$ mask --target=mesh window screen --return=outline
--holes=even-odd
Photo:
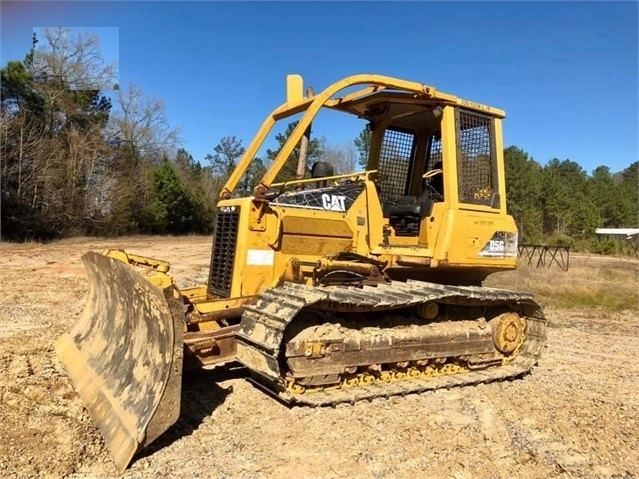
[[[459,201],[467,203],[490,205],[493,193],[497,192],[496,176],[494,167],[496,162],[493,140],[493,123],[492,118],[459,109],[457,119],[457,133],[458,155],[457,159],[459,182]]]
[[[379,195],[382,203],[383,203],[394,197],[405,195],[408,183],[414,144],[414,134],[389,129],[385,131],[380,153],[378,168],[378,172],[379,179],[378,184],[381,190]]]

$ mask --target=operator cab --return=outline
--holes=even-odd
[[[434,215],[442,217],[444,206],[436,207],[443,202],[448,209],[463,205],[467,209],[496,210],[500,208],[497,161],[496,128],[494,116],[429,98],[416,98],[410,94],[381,91],[339,107],[369,121],[367,127],[370,134],[370,146],[367,170],[377,170],[376,184],[383,214],[395,237],[420,237],[419,243],[424,244],[425,240],[423,224],[435,221]]]
[[[395,236],[418,237],[422,220],[431,215],[435,203],[444,201],[445,195],[443,177],[444,173],[442,153],[442,106],[433,102],[417,102],[393,101],[386,96],[379,98],[378,102],[367,105],[364,116],[370,120],[367,127],[371,135],[371,145],[368,169],[378,171],[376,182],[378,194],[384,216],[394,231]],[[373,95],[368,101],[375,100]]]

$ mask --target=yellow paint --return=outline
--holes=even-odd
[[[301,76],[292,74],[287,76],[287,105],[292,106],[296,103],[299,103],[303,98],[303,80]]]
[[[440,268],[459,271],[491,271],[515,268],[517,258],[479,257],[479,252],[498,231],[517,233],[514,221],[507,215],[501,120],[506,116],[502,110],[442,92],[429,85],[378,75],[356,75],[336,82],[310,98],[304,97],[302,77],[290,74],[287,78],[286,103],[278,107],[267,117],[224,187],[218,207],[240,207],[239,224],[235,247],[230,295],[227,300],[202,301],[201,290],[195,291],[187,298],[201,311],[220,311],[242,298],[259,294],[264,288],[277,286],[284,278],[293,279],[291,264],[296,263],[295,280],[313,284],[314,269],[319,259],[347,252],[356,254],[415,272]],[[303,179],[275,185],[273,181],[308,127],[322,108],[362,116],[365,121],[373,121],[370,155],[366,170],[322,178],[331,188],[351,181],[363,184],[363,191],[346,211],[325,211],[318,200],[312,206],[278,204],[277,195],[267,200],[264,194],[269,191],[313,190],[318,179]],[[431,135],[439,130],[441,141],[444,199],[433,204],[431,214],[418,220],[418,233],[412,236],[400,236],[389,224],[389,219],[384,217],[376,183],[378,178],[385,128],[399,127],[415,134],[414,158],[406,179],[406,194],[416,197],[421,196]],[[459,108],[489,116],[494,134],[492,141],[496,191],[483,192],[488,194],[499,193],[501,200],[498,206],[463,203],[459,200],[458,159],[457,117]],[[276,122],[299,113],[301,117],[297,126],[255,189],[256,197],[231,198],[234,190]],[[339,97],[340,91],[359,84],[360,89]]]

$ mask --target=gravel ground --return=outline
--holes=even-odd
[[[239,370],[219,370],[187,374],[184,379],[181,416],[177,424],[133,462],[122,478],[187,477],[244,478],[487,478],[548,478],[552,477],[639,478],[639,358],[639,327],[636,311],[614,312],[545,309],[550,322],[547,347],[538,366],[523,379],[325,408],[286,407],[249,383]],[[0,469],[2,477],[48,477],[93,478],[119,477],[99,435],[55,355],[52,342],[74,324],[82,310],[87,287],[80,256],[84,251],[115,247],[170,260],[175,278],[185,283],[206,274],[210,252],[210,237],[191,237],[182,239],[137,237],[112,241],[81,239],[51,244],[0,244]]]

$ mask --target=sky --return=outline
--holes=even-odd
[[[171,125],[180,129],[182,145],[201,163],[223,136],[236,136],[246,147],[268,114],[285,101],[285,75],[299,73],[316,93],[346,76],[363,73],[383,74],[435,86],[438,90],[506,110],[504,145],[517,145],[543,165],[553,158],[576,161],[590,174],[598,165],[606,165],[616,173],[639,159],[638,8],[637,1],[527,2],[514,1],[386,2],[299,2],[131,1],[9,2],[0,3],[0,61],[21,60],[30,48],[33,28],[57,26],[110,29],[103,42],[105,57],[118,59],[121,88],[135,83],[146,96],[163,99]],[[334,114],[321,116],[313,125],[313,137],[324,136],[332,145],[353,141],[364,124]],[[287,119],[275,131],[285,130]]]

